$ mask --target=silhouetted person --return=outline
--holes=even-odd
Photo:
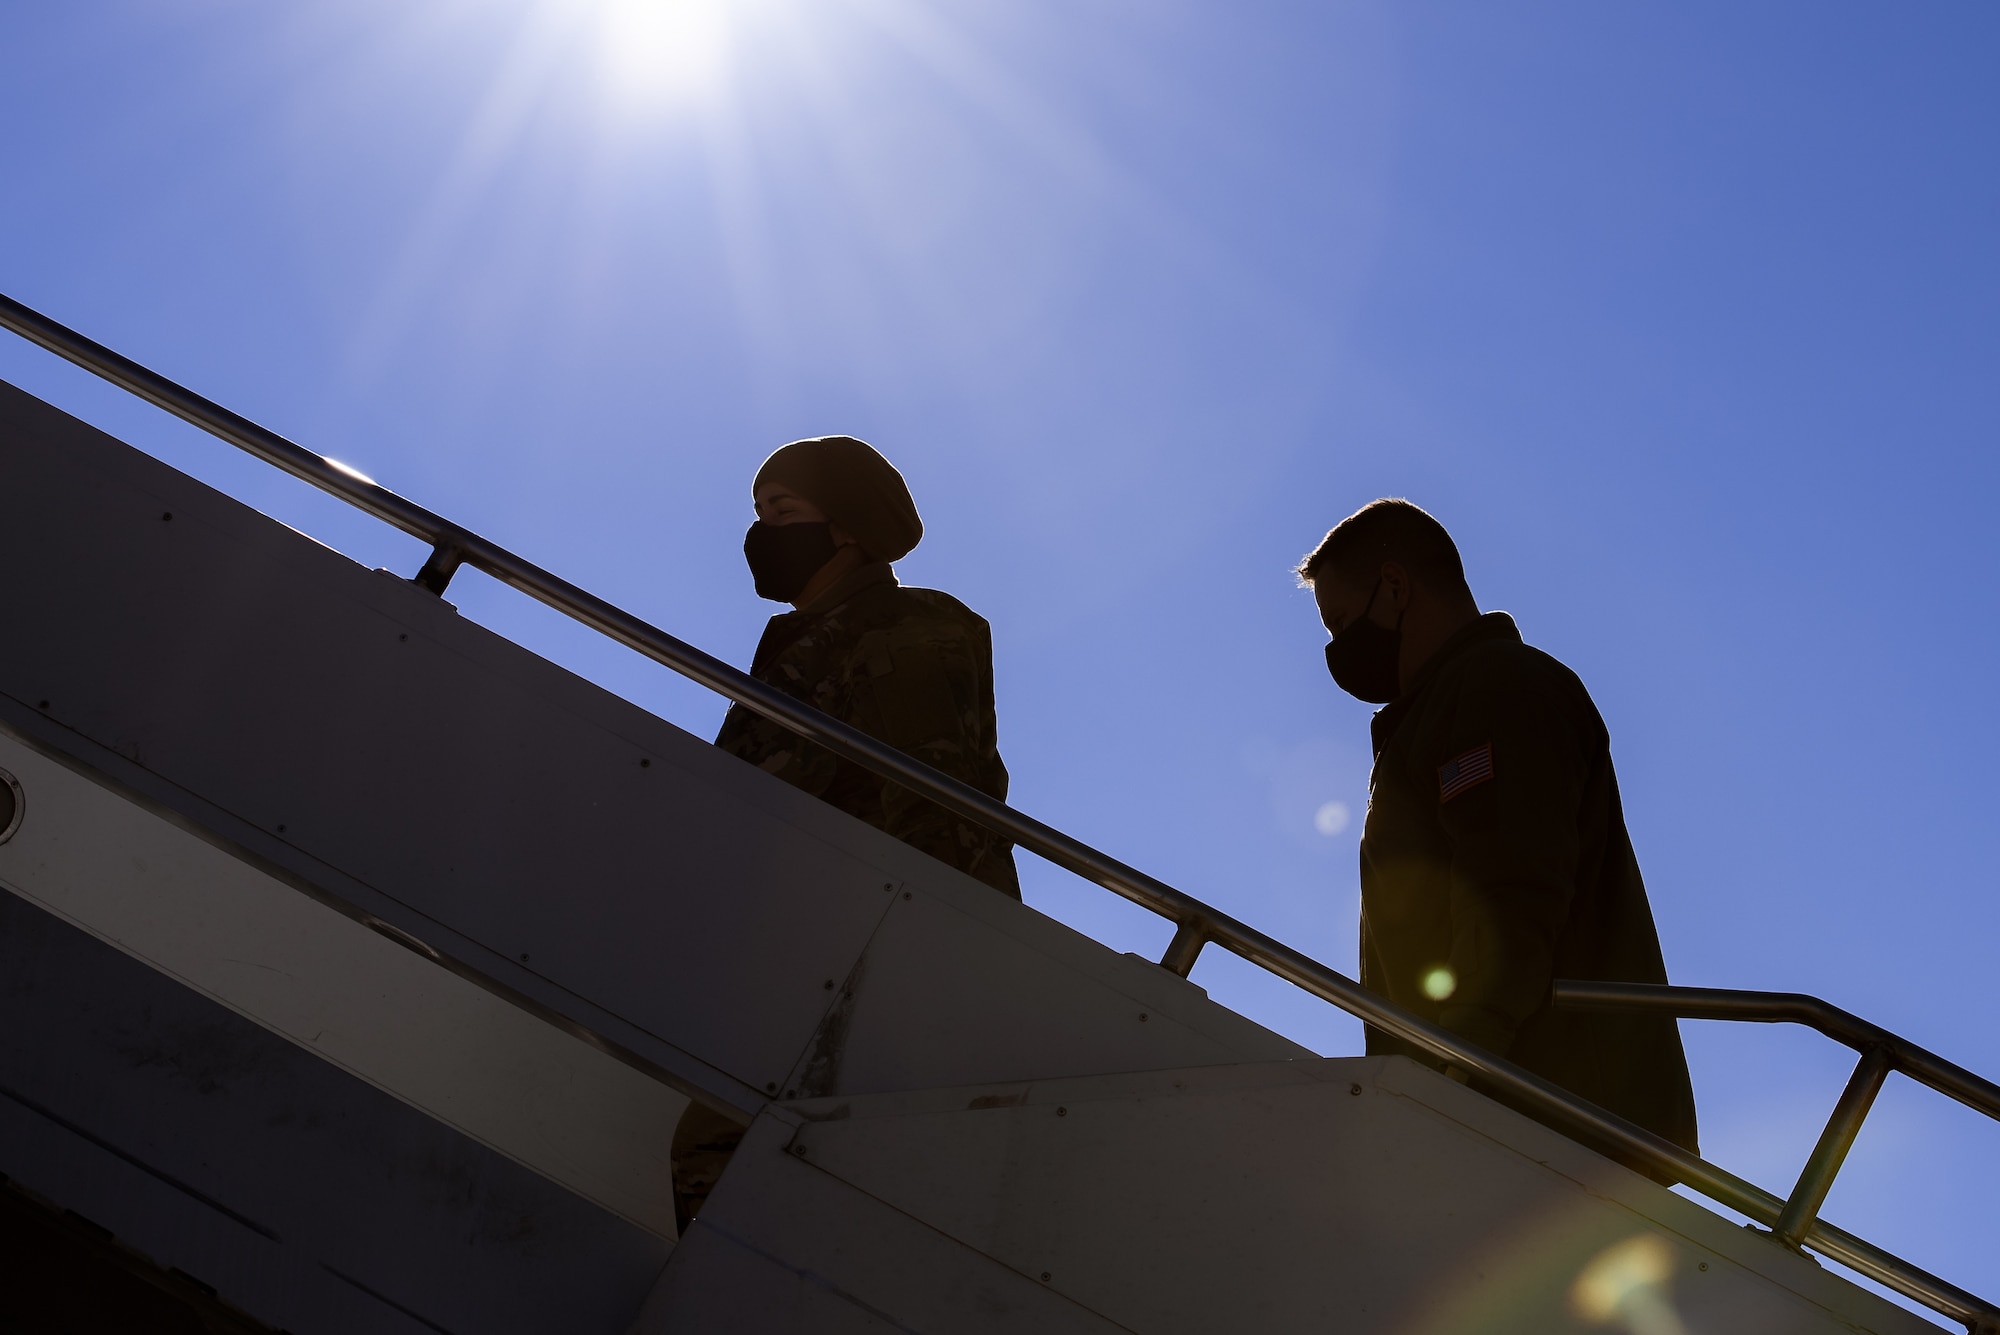
[[[1370,725],[1375,759],[1361,848],[1361,982],[1397,1004],[1691,1151],[1697,1151],[1695,1105],[1677,1025],[1671,1017],[1552,1009],[1549,996],[1554,978],[1664,983],[1668,978],[1641,875],[1624,823],[1605,725],[1579,679],[1560,662],[1525,644],[1507,613],[1479,613],[1450,535],[1429,514],[1404,500],[1378,500],[1341,522],[1298,567],[1333,638],[1326,648],[1327,665],[1340,688],[1381,708]],[[1439,1062],[1370,1027],[1369,1053],[1402,1052],[1437,1067]]]
[[[848,436],[832,436],[792,442],[766,459],[752,485],[757,520],[746,537],[745,552],[759,595],[798,609],[772,617],[754,653],[753,676],[1002,801],[1009,779],[997,748],[990,633],[988,623],[946,593],[899,585],[891,566],[921,540],[922,523],[901,474],[869,445]],[[726,717],[715,744],[1018,900],[1020,893],[1009,841],[736,705]]]
[[[786,444],[762,464],[751,486],[757,519],[746,536],[744,552],[759,595],[797,609],[771,618],[753,655],[752,674],[760,680],[1002,801],[1009,778],[997,750],[989,626],[949,594],[900,585],[890,565],[915,547],[924,529],[901,473],[869,445],[852,437],[830,436]],[[1010,842],[738,705],[730,708],[715,745],[1014,897],[1020,898]],[[678,1221],[683,1232],[698,1213],[744,1133],[741,1126],[699,1103],[692,1103],[677,1126],[671,1146]]]

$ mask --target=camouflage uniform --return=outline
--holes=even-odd
[[[989,627],[985,621],[946,593],[900,586],[886,563],[858,569],[807,609],[772,617],[752,659],[753,676],[997,799],[1005,800],[1009,778],[997,748]],[[1009,841],[843,759],[739,705],[729,710],[715,745],[1008,894],[1021,897]]]

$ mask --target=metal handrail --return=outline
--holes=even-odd
[[[1774,1227],[1774,1235],[1786,1245],[1798,1247],[1814,1219],[1888,1074],[1897,1071],[1994,1119],[2000,1121],[2000,1086],[1846,1011],[1810,995],[1598,981],[1557,980],[1550,996],[1555,1007],[1584,1010],[1657,1013],[1680,1018],[1804,1024],[1862,1054]]]
[[[1386,1000],[1353,980],[1252,927],[850,727],[434,513],[114,352],[1,294],[0,325],[137,396],[432,545],[432,551],[413,583],[441,594],[459,565],[469,565],[842,757],[913,790],[1015,843],[1176,923],[1176,932],[1161,966],[1185,977],[1210,941],[1445,1063],[1476,1073],[1490,1087],[1585,1136],[1605,1143],[1767,1227],[1777,1224],[1784,1204],[1774,1195]],[[1802,1235],[1805,1245],[1973,1329],[2000,1335],[2000,1308],[1858,1238],[1815,1220]]]

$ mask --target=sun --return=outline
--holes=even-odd
[[[590,6],[599,66],[607,93],[622,103],[642,107],[663,108],[711,101],[728,88],[748,0],[583,0]]]

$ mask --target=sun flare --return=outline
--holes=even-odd
[[[744,0],[586,0],[592,8],[599,65],[608,91],[622,101],[652,108],[706,101],[726,89],[745,10]]]

